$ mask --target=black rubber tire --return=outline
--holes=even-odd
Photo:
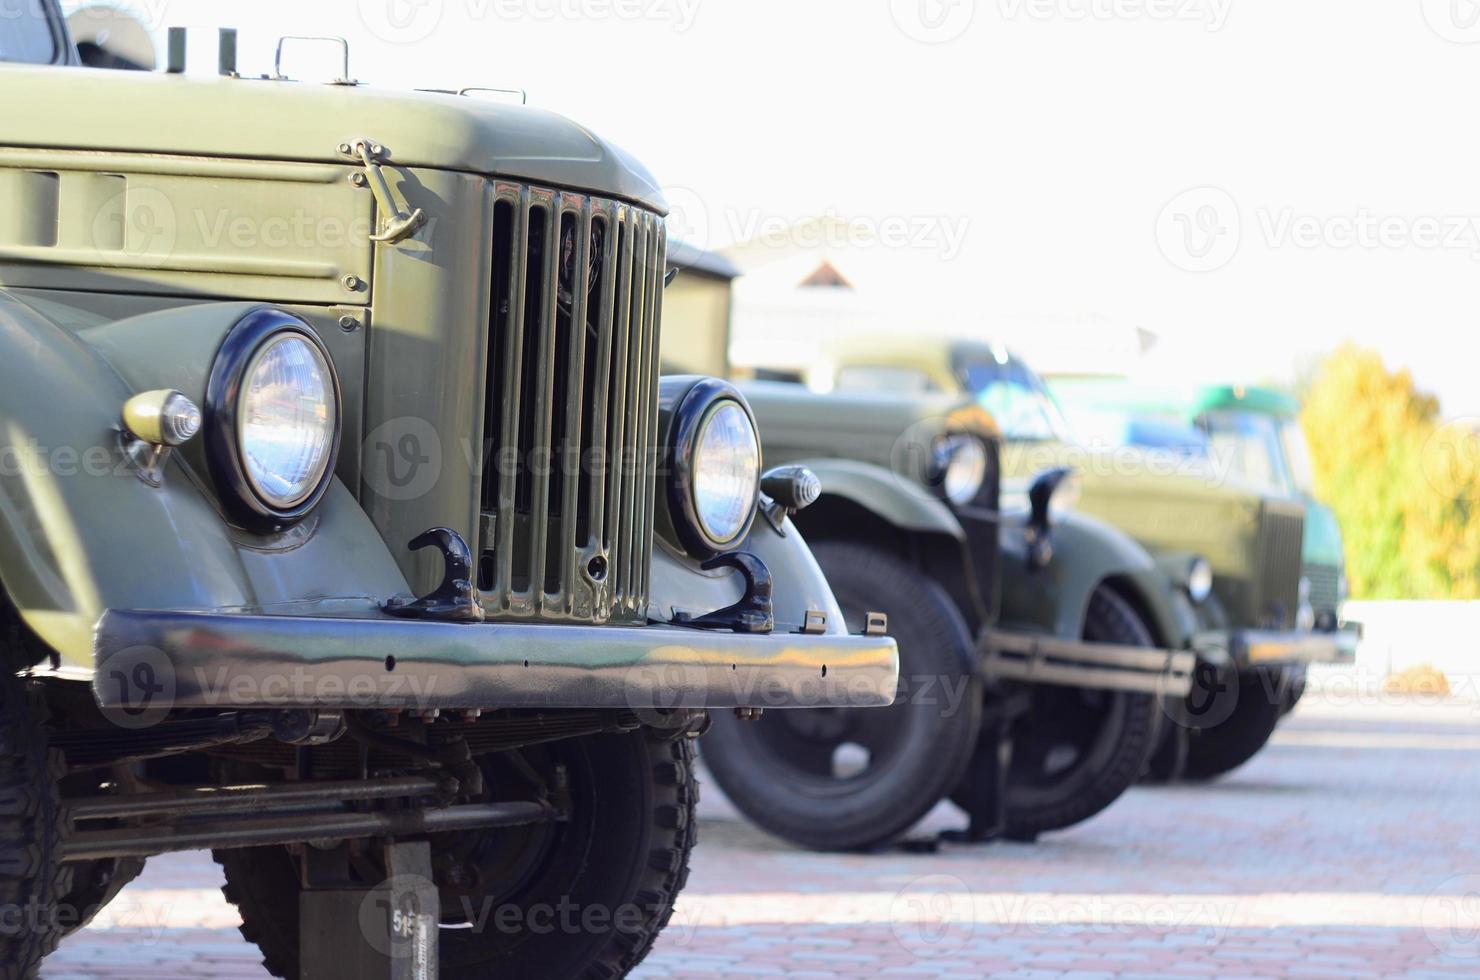
[[[1283,676],[1279,668],[1250,671],[1238,675],[1237,701],[1225,720],[1213,727],[1196,729],[1190,733],[1184,779],[1195,781],[1207,781],[1224,775],[1247,762],[1266,745],[1282,716],[1285,698]]]
[[[61,844],[65,829],[58,789],[60,762],[49,754],[41,720],[45,711],[29,698],[23,684],[8,669],[0,670],[0,907],[13,911],[0,929],[0,980],[28,980],[37,974],[41,960],[56,948],[69,915],[59,906],[70,887],[71,868],[60,863]]]
[[[664,738],[643,731],[569,739],[538,747],[545,760],[566,765],[574,808],[569,822],[536,828],[534,833],[555,835],[547,857],[527,875],[517,894],[504,896],[498,907],[574,907],[579,914],[594,908],[607,909],[611,925],[597,929],[548,927],[527,915],[511,926],[501,915],[484,918],[485,926],[441,929],[440,976],[447,980],[481,980],[493,976],[610,979],[627,975],[646,955],[671,916],[676,897],[688,880],[690,854],[695,842],[698,787],[693,777],[693,743],[688,737]],[[274,977],[299,977],[299,881],[296,862],[282,846],[214,852],[227,877],[223,894],[242,914],[241,934],[261,950],[266,968]],[[486,834],[440,835],[433,840],[433,867],[449,838],[458,838],[458,846],[499,848],[495,838],[509,831],[491,831]],[[462,904],[443,887],[443,922]]]
[[[1032,690],[1032,708],[1013,726],[1014,761],[1008,777],[1006,833],[1009,838],[1032,839],[1041,833],[1077,825],[1104,810],[1138,780],[1161,737],[1162,710],[1155,695],[1037,685]],[[1155,646],[1153,635],[1132,605],[1103,584],[1091,596],[1083,631],[1084,640],[1131,646]],[[1051,741],[1058,737],[1066,720],[1077,717],[1093,718],[1088,747],[1071,765],[1046,780],[1039,773],[1027,773],[1028,753],[1023,751],[1036,737]],[[952,795],[959,805],[966,799],[965,786]]]
[[[1306,693],[1307,685],[1307,668],[1287,668],[1282,679],[1282,688],[1281,715],[1285,716],[1292,712]]]
[[[703,758],[714,778],[737,808],[764,830],[806,848],[831,851],[872,849],[889,843],[908,831],[959,781],[976,745],[982,701],[980,683],[967,668],[975,660],[974,644],[963,617],[945,590],[921,571],[882,549],[845,542],[818,542],[812,548],[853,631],[860,628],[865,611],[885,612],[900,652],[900,697],[888,708],[770,710],[757,720],[740,721],[728,713],[715,713],[710,731],[700,741]],[[880,744],[869,747],[869,766],[860,774],[838,779],[833,754],[848,732],[865,732]],[[818,754],[805,769],[801,755],[784,751],[786,738],[807,742],[807,731],[832,733],[809,741]]]
[[[77,911],[65,925],[61,938],[69,936],[87,926],[97,914],[115,899],[124,888],[143,872],[146,862],[144,858],[117,858],[75,865],[72,872],[72,887],[61,903],[62,907]]]

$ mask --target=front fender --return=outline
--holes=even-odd
[[[824,495],[845,499],[874,514],[887,523],[903,531],[944,535],[960,542],[965,542],[965,533],[958,520],[945,503],[928,494],[918,485],[878,465],[846,459],[825,458],[796,461],[812,470],[821,480]]]
[[[1115,527],[1081,512],[1070,511],[1058,516],[1052,530],[1053,555],[1046,568],[1029,569],[1023,525],[1013,522],[1005,524],[1002,535],[1003,570],[1002,617],[1004,624],[1048,631],[1064,639],[1081,639],[1090,598],[1099,585],[1109,583],[1142,612],[1158,646],[1182,649],[1190,644],[1197,627],[1189,598],[1172,584],[1143,547]]]
[[[407,588],[378,534],[349,492],[337,482],[313,518],[280,536],[246,538],[229,528],[205,488],[208,484],[179,451],[170,455],[162,487],[149,486],[125,463],[117,427],[123,402],[139,389],[94,346],[0,290],[0,523],[0,583],[27,625],[68,665],[91,667],[93,629],[104,609],[325,610],[336,604],[363,609]]]
[[[746,540],[736,550],[750,553],[761,559],[771,574],[773,585],[773,610],[776,633],[800,632],[810,611],[825,614],[828,635],[841,635],[847,632],[841,611],[823,573],[798,529],[788,518],[778,531],[765,516],[758,516]],[[728,568],[703,573],[696,563],[661,545],[654,548],[650,605],[650,615],[660,621],[673,622],[679,613],[695,618],[741,600],[744,592],[742,575]]]

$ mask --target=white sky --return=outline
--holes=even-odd
[[[1473,101],[1480,75],[1480,42],[1475,0],[619,0],[262,0],[232,5],[195,0],[125,0],[153,25],[237,26],[244,70],[267,71],[276,34],[341,34],[351,39],[353,75],[386,86],[518,85],[529,90],[532,103],[567,114],[630,149],[670,186],[696,235],[717,246],[756,221],[784,222],[827,211],[923,236],[901,267],[937,258],[947,295],[959,295],[963,324],[994,331],[1022,317],[1101,318],[1162,333],[1184,362],[1255,380],[1290,376],[1299,360],[1350,338],[1413,370],[1420,385],[1441,395],[1447,415],[1480,414],[1480,179],[1480,133]],[[214,37],[193,36],[192,68],[214,66]],[[302,56],[289,74],[309,76],[316,62]],[[958,253],[946,258],[948,237],[965,228]]]

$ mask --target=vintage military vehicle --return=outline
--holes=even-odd
[[[1162,735],[1164,699],[1190,692],[1198,583],[1172,576],[1138,543],[1101,520],[1064,508],[1076,479],[1064,468],[1048,469],[1023,493],[1003,495],[1000,480],[1001,430],[978,404],[959,395],[861,391],[820,396],[797,384],[757,382],[744,388],[761,426],[768,460],[805,466],[822,477],[822,498],[797,517],[853,626],[866,622],[868,610],[886,611],[902,657],[900,686],[894,707],[873,714],[836,708],[768,714],[753,723],[718,717],[702,741],[703,758],[726,794],[762,828],[816,848],[868,848],[894,841],[949,795],[973,817],[964,839],[1026,838],[1079,823],[1104,809],[1140,777]]]
[[[1348,595],[1344,547],[1340,524],[1334,512],[1316,496],[1308,442],[1299,422],[1299,403],[1284,392],[1266,387],[1222,384],[1180,388],[1153,388],[1110,380],[1070,377],[1049,380],[1050,391],[1069,414],[1088,419],[1109,417],[1128,420],[1127,443],[1156,445],[1156,436],[1146,434],[1144,423],[1189,423],[1204,440],[1201,451],[1239,477],[1272,494],[1301,502],[1306,510],[1302,543],[1302,584],[1317,631],[1342,633],[1348,642],[1360,634],[1360,624],[1346,622],[1342,608]],[[1294,700],[1304,687],[1302,679],[1289,688]]]
[[[1145,546],[1165,569],[1199,596],[1195,639],[1201,665],[1193,693],[1172,711],[1179,723],[1168,726],[1152,774],[1163,777],[1212,778],[1239,766],[1262,748],[1303,685],[1308,663],[1352,661],[1358,635],[1331,616],[1318,617],[1311,603],[1316,594],[1303,572],[1305,503],[1287,492],[1273,490],[1228,461],[1247,449],[1216,445],[1209,459],[1191,457],[1178,446],[1163,452],[1078,444],[1043,380],[1028,365],[999,345],[946,339],[873,337],[855,338],[841,346],[810,382],[843,390],[893,388],[948,391],[968,396],[999,422],[1005,438],[1004,485],[1020,489],[1045,467],[1072,466],[1083,479],[1079,508],[1118,527]]]
[[[755,425],[742,394],[719,379],[658,377],[665,240],[662,199],[643,167],[587,130],[548,112],[460,96],[240,77],[223,34],[221,78],[184,76],[184,37],[172,32],[166,73],[80,68],[54,4],[36,2],[1,20],[0,207],[0,900],[11,912],[0,932],[0,977],[22,978],[159,852],[211,847],[225,870],[227,893],[274,976],[617,977],[645,956],[684,884],[695,831],[692,743],[710,710],[886,705],[896,689],[897,653],[878,616],[854,636],[788,513],[808,502],[809,473],[773,474],[762,497]]]

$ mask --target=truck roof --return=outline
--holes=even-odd
[[[37,147],[176,155],[344,163],[337,150],[339,143],[365,137],[386,147],[391,165],[460,171],[593,191],[667,212],[657,181],[636,159],[578,124],[547,110],[457,95],[290,81],[0,64],[0,98],[8,108],[0,117],[0,147]]]

